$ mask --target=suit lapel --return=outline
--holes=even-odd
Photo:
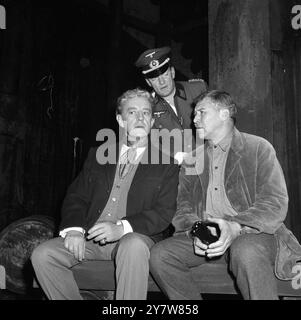
[[[225,188],[230,178],[233,173],[238,165],[241,158],[241,152],[243,149],[244,145],[242,136],[239,131],[235,128],[234,129],[233,136],[231,145],[227,159],[225,169],[224,181]]]
[[[132,182],[131,187],[133,186],[142,179],[146,177],[148,174],[148,172],[152,166],[151,164],[148,165],[139,163]]]
[[[201,174],[199,174],[199,178],[203,189],[205,194],[205,195],[207,194],[207,190],[209,182],[209,159],[207,151],[207,147],[205,145],[204,152],[204,156],[203,154],[204,162],[204,166],[203,170]],[[205,197],[206,200],[206,196]]]
[[[226,163],[224,179],[225,183],[224,182],[225,187],[226,187],[229,180],[234,171],[237,166],[239,162],[241,157],[240,154],[236,153],[231,149],[230,148]]]
[[[148,175],[148,171],[152,168],[151,159],[152,146],[150,146],[150,140],[148,143],[148,146],[144,152],[140,161],[137,168],[131,184],[131,189],[133,185],[134,185],[139,181],[144,178]]]
[[[119,155],[121,147],[121,144],[116,144],[116,160],[114,164],[109,164],[109,163],[105,165],[105,171],[108,187],[110,191],[112,189],[115,177],[116,168],[118,163]]]
[[[106,172],[107,183],[108,185],[109,190],[111,190],[112,189],[115,176],[116,166],[116,164],[107,164],[105,168]]]

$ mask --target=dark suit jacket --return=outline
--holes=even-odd
[[[150,156],[153,148],[149,148],[145,151],[141,162],[138,166],[129,191],[127,200],[126,217],[123,218],[128,220],[134,231],[151,237],[155,241],[160,241],[163,237],[163,231],[167,229],[170,224],[176,209],[176,202],[178,182],[178,166],[174,164],[150,164]],[[62,218],[60,230],[69,227],[81,227],[86,230],[92,227],[102,212],[108,200],[113,183],[116,168],[116,164],[108,164],[100,165],[96,159],[96,148],[92,148],[89,153],[84,165],[83,169],[68,189],[67,194],[64,200],[62,210]],[[119,151],[117,146],[117,161]]]

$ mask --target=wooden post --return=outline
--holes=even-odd
[[[273,142],[272,125],[271,80],[270,42],[269,19],[269,0],[209,0],[209,84],[212,89],[216,88],[228,91],[234,98],[237,102],[240,108],[238,119],[238,128],[244,131],[262,136]]]
[[[272,143],[277,153],[278,158],[284,171],[289,193],[289,208],[286,223],[300,240],[301,230],[300,212],[301,204],[301,162],[300,143],[301,139],[300,128],[300,81],[301,63],[300,56],[301,48],[299,38],[287,34],[287,28],[291,34],[293,31],[290,24],[290,5],[293,1],[272,0],[209,0],[209,80],[210,88],[224,89],[233,95],[239,106],[238,129],[264,137]]]

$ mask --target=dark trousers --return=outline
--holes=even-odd
[[[206,263],[227,263],[236,280],[239,289],[244,299],[271,300],[278,299],[276,279],[274,275],[274,266],[277,249],[276,240],[274,235],[263,234],[245,234],[238,237],[234,240],[231,246],[224,255],[211,261],[199,256],[194,253],[192,240],[185,235],[180,235],[172,237],[158,243],[151,248],[150,269],[153,276],[164,293],[172,300],[196,300],[201,299],[201,288],[197,287],[191,273],[190,268]]]

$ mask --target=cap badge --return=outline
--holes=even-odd
[[[150,53],[145,56],[146,57],[150,57],[152,59],[154,54],[157,52],[154,51]]]
[[[159,65],[159,61],[157,60],[152,60],[149,65],[150,68],[153,69],[158,67]]]

